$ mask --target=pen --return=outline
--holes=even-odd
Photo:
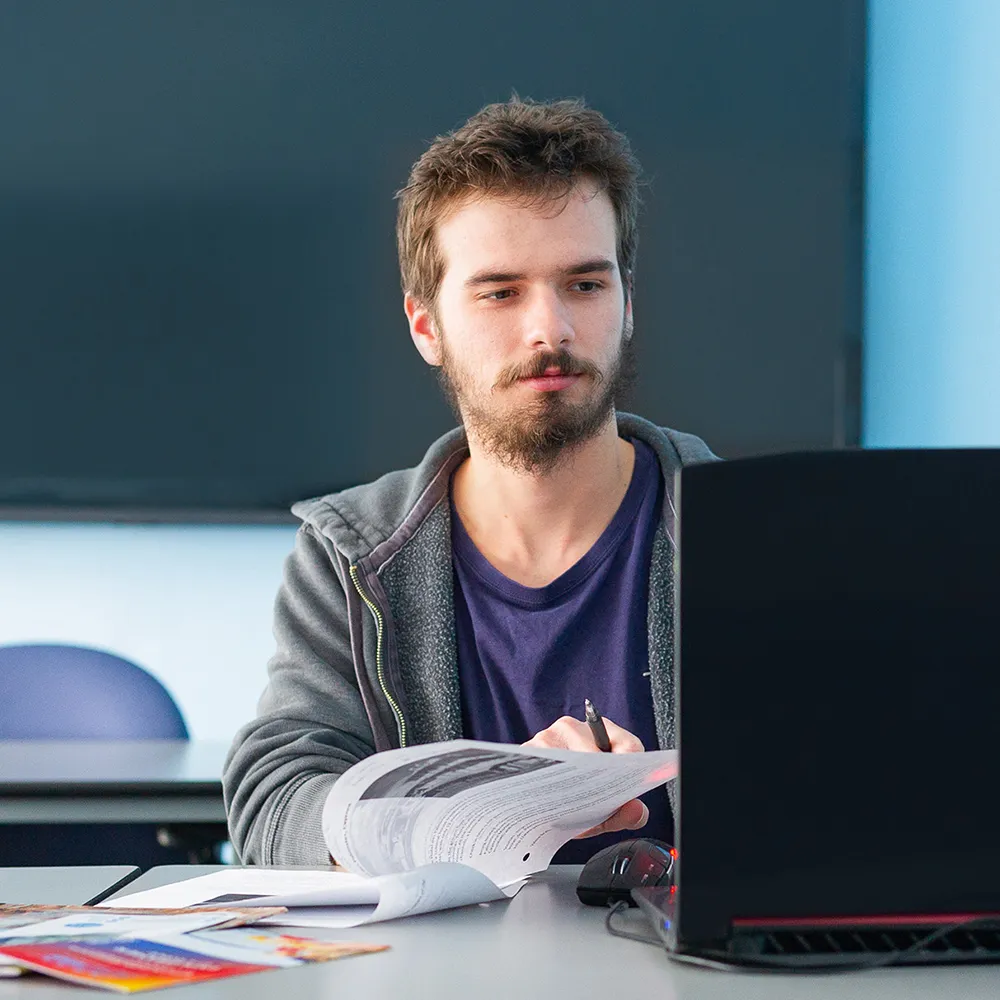
[[[585,699],[585,718],[600,752],[611,752],[612,749],[605,725],[602,717],[589,699]]]

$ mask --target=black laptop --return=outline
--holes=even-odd
[[[635,895],[676,957],[758,967],[827,967],[871,964],[988,961],[1000,959],[1000,450],[862,450],[775,456],[689,467],[678,476],[680,569],[675,670],[680,768],[676,825],[679,869],[677,890],[638,890]]]

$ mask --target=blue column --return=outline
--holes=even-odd
[[[865,347],[863,441],[867,446],[1000,446],[1000,0],[869,0]]]

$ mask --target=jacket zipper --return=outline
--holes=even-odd
[[[357,592],[372,613],[376,624],[376,668],[377,676],[381,689],[389,704],[396,720],[400,739],[400,747],[406,747],[406,726],[404,717],[397,703],[390,692],[386,683],[383,664],[383,643],[384,621],[383,616],[380,610],[367,594],[360,584],[356,565],[350,565],[349,571],[351,579]]]

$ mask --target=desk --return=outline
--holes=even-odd
[[[133,865],[113,866],[0,868],[0,902],[18,904],[58,904],[73,905],[84,904],[102,896],[113,887],[119,887],[139,874],[139,869]]]
[[[229,744],[218,742],[151,740],[147,741],[0,741],[0,824],[31,823],[178,823],[225,822],[220,775]]]
[[[305,1000],[336,997],[447,1000],[618,1000],[936,1000],[950,996],[967,1000],[995,1000],[1000,990],[1000,966],[884,970],[834,975],[727,974],[681,966],[671,962],[661,948],[611,937],[604,930],[605,911],[580,905],[573,892],[580,867],[554,868],[530,881],[513,900],[431,914],[360,928],[299,933],[335,940],[359,940],[390,944],[389,952],[184,988],[183,1000],[276,1000],[282,996]],[[149,870],[112,898],[123,901],[129,893],[215,870],[217,866],[172,866]],[[69,1000],[69,989],[51,984],[29,992],[27,987],[43,986],[38,981],[20,986],[0,984],[0,1000]]]

